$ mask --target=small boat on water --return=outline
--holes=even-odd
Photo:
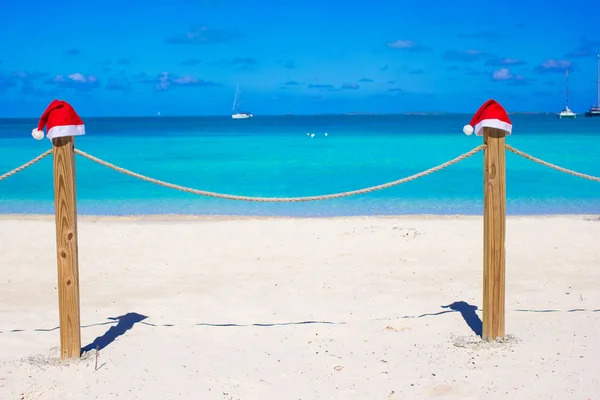
[[[559,120],[560,119],[572,119],[576,118],[576,113],[575,113],[571,110],[570,109],[568,105],[569,96],[568,87],[568,69],[566,69],[566,75],[565,79],[566,89],[566,105],[565,110],[561,111],[558,115]]]
[[[253,115],[250,113],[243,112],[240,112],[232,114],[232,119],[246,119],[253,118]]]
[[[565,110],[561,111],[558,115],[558,118],[561,119],[572,119],[576,118],[576,113],[575,113],[569,109],[568,105]]]
[[[233,106],[232,109],[232,119],[249,119],[254,117],[251,113],[245,112],[239,110],[239,84],[238,82],[236,89]]]
[[[600,116],[600,105],[596,105],[598,106],[592,106],[585,114],[586,117],[593,117]]]

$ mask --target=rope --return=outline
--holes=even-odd
[[[300,197],[259,197],[225,194],[195,189],[174,184],[145,176],[107,162],[75,148],[75,153],[106,167],[130,176],[165,187],[193,194],[204,196],[231,200],[261,202],[302,202],[333,199],[368,193],[392,187],[415,180],[446,168],[472,156],[485,148],[485,145],[481,145],[455,158],[437,166],[413,175],[387,183],[356,190],[332,194]],[[549,163],[517,149],[507,144],[506,149],[515,154],[544,166],[575,176],[594,181],[600,182],[600,177],[584,174]],[[0,176],[1,181],[35,164],[52,153],[52,148],[22,165]]]
[[[506,149],[510,151],[515,154],[530,160],[537,163],[556,170],[562,172],[575,176],[594,181],[600,182],[600,177],[590,175],[581,173],[571,170],[552,164],[530,155],[515,148],[509,145],[506,145]]]
[[[139,174],[120,167],[100,159],[80,150],[75,149],[76,153],[90,160],[121,173],[152,183],[169,188],[193,194],[210,197],[231,200],[259,202],[303,202],[321,200],[326,200],[345,197],[362,194],[384,189],[412,181],[441,170],[472,156],[486,147],[484,145],[480,145],[475,148],[451,160],[437,166],[413,175],[394,181],[362,189],[332,194],[300,197],[259,197],[224,194],[190,188],[162,181]]]
[[[2,175],[0,175],[0,181],[1,181],[27,168],[38,162],[47,156],[51,154],[53,150],[51,149],[43,153],[26,163]]]

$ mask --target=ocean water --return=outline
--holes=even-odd
[[[481,137],[463,135],[462,128],[472,115],[390,115],[258,116],[251,120],[233,120],[228,116],[212,117],[86,118],[86,136],[76,138],[77,148],[133,171],[177,184],[223,193],[256,196],[296,196],[326,194],[357,189],[398,179],[438,165],[463,153],[482,143]],[[440,172],[396,187],[364,195],[325,201],[288,204],[243,202],[202,197],[172,190],[126,176],[77,156],[77,193],[79,214],[125,215],[142,214],[190,214],[324,216],[426,214],[481,214],[483,209],[483,152]],[[507,157],[507,213],[512,214],[600,214],[600,184],[554,171],[508,152]],[[559,120],[553,115],[511,115],[514,130],[507,143],[550,162],[585,173],[600,176],[600,119]],[[0,182],[0,213],[53,213],[52,158],[48,157],[34,166]],[[37,120],[0,119],[0,174],[19,166],[52,146],[49,140],[36,141],[30,136]]]

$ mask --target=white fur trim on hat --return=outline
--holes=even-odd
[[[475,127],[475,132],[478,137],[483,135],[482,129],[486,127],[499,129],[506,132],[506,136],[510,136],[512,129],[512,124],[503,121],[498,119],[486,119],[479,122]]]
[[[85,129],[84,125],[65,125],[63,126],[55,126],[48,130],[48,138],[51,139],[61,137],[85,135]]]

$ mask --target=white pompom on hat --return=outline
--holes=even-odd
[[[44,133],[43,130],[39,130],[36,128],[32,130],[32,135],[36,140],[40,140],[44,137]]]

